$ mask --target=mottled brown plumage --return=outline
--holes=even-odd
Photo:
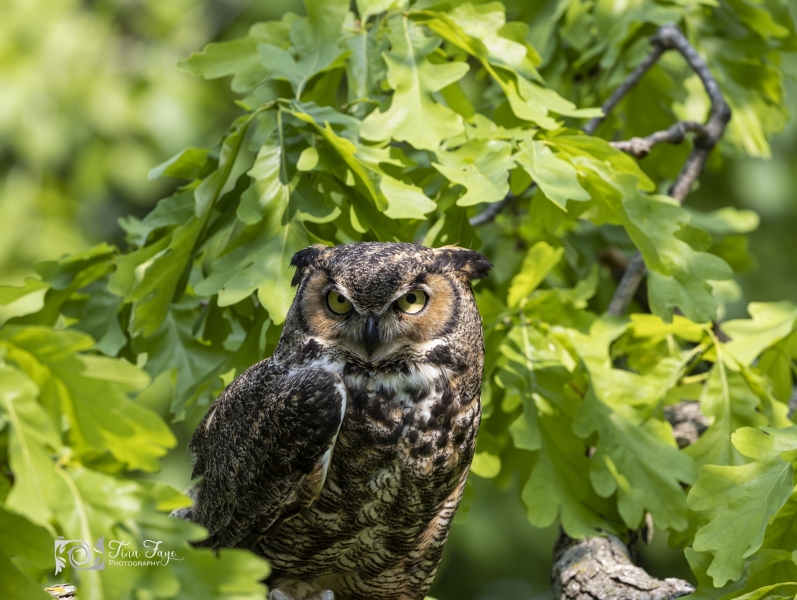
[[[221,394],[197,428],[190,445],[195,460],[194,475],[203,478],[192,491],[196,504],[181,515],[208,527],[210,535],[202,545],[247,547],[270,560],[272,598],[322,599],[330,589],[338,600],[421,600],[426,595],[440,562],[450,525],[464,489],[480,419],[479,395],[483,366],[482,328],[469,280],[486,276],[490,263],[479,253],[455,247],[429,249],[418,245],[368,242],[334,247],[313,246],[294,255],[296,295],[274,356],[248,369]]]

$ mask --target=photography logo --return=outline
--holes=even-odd
[[[96,542],[93,547],[88,543],[82,540],[68,540],[63,538],[63,536],[59,536],[55,541],[54,553],[55,557],[55,573],[56,575],[64,569],[66,565],[66,560],[68,559],[70,566],[76,570],[105,570],[104,544],[104,536],[100,537]]]
[[[163,541],[159,540],[143,540],[140,548],[135,547],[130,540],[109,540],[106,549],[104,536],[100,537],[93,546],[83,540],[68,540],[61,536],[55,540],[55,575],[65,569],[67,560],[73,569],[82,571],[101,570],[106,570],[106,561],[109,567],[162,567],[167,566],[173,561],[182,561],[184,557],[179,557],[176,551],[162,548]]]

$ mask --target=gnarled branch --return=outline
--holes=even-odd
[[[589,538],[577,541],[562,535],[557,543],[551,577],[553,597],[557,599],[580,600],[611,599],[616,600],[670,600],[684,596],[694,591],[693,586],[685,581],[673,578],[658,580],[633,564],[628,548],[620,539],[612,535],[605,537]]]
[[[694,591],[693,586],[684,580],[673,578],[658,580],[633,564],[628,546],[615,535],[579,540],[572,539],[562,532],[557,541],[551,573],[551,588],[555,600],[594,600],[598,599],[629,600],[669,600],[684,596]],[[693,444],[708,427],[709,421],[700,411],[699,401],[684,401],[664,408],[664,416],[672,426],[677,443],[681,448]]]
[[[696,122],[686,121],[679,121],[666,130],[655,132],[643,138],[638,137],[634,137],[629,140],[610,142],[612,146],[637,158],[641,159],[647,156],[655,145],[662,143],[679,144],[685,140],[687,132],[694,132],[699,137],[708,135],[705,126]]]
[[[553,596],[558,600],[593,600],[597,598],[611,598],[623,600],[650,599],[668,600],[690,594],[694,589],[687,582],[676,579],[657,580],[632,563],[627,546],[615,536],[574,540],[562,534],[557,544],[551,576]],[[664,51],[673,49],[679,52],[700,78],[711,102],[711,112],[706,125],[680,121],[665,131],[622,142],[614,142],[614,146],[639,158],[643,157],[658,143],[680,143],[688,130],[695,133],[693,149],[668,193],[682,204],[703,171],[710,153],[724,133],[731,111],[716,81],[705,63],[676,25],[661,26],[652,39],[653,49],[646,58],[615,91],[603,106],[604,116],[609,113],[662,55]],[[706,428],[707,422],[696,402],[683,402],[665,410],[665,416],[671,423],[680,448],[694,443]],[[620,315],[624,313],[645,275],[645,264],[638,251],[626,268],[608,308],[607,314]],[[589,122],[584,130],[592,134],[603,120],[599,118]]]
[[[711,103],[711,112],[708,120],[694,140],[694,147],[668,194],[682,203],[703,171],[710,153],[724,133],[727,124],[731,117],[731,110],[709,68],[676,25],[669,24],[660,27],[651,41],[654,45],[654,49],[648,57],[655,56],[657,61],[662,53],[659,49],[667,50],[673,49],[679,52],[701,80]],[[641,256],[638,252],[631,264],[624,274],[610,303],[608,314],[621,315],[626,311],[644,276],[645,270]],[[629,77],[635,74],[636,70]]]
[[[478,227],[494,220],[499,213],[507,206],[515,201],[518,197],[510,192],[501,200],[495,203],[491,204],[480,213],[472,217],[469,221],[470,225],[474,227]]]

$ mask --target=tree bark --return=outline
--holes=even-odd
[[[575,541],[562,533],[556,545],[551,576],[552,593],[555,600],[669,600],[687,595],[694,591],[693,586],[685,581],[673,578],[658,580],[633,564],[627,545],[614,535]]]
[[[45,588],[44,589],[49,595],[60,600],[78,600],[76,586],[68,583],[64,583]]]

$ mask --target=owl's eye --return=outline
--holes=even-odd
[[[419,290],[413,290],[397,299],[396,303],[399,309],[406,313],[415,314],[421,311],[425,307],[427,300],[426,294]]]
[[[347,298],[338,292],[332,291],[327,296],[327,304],[332,311],[337,314],[347,314],[352,308],[352,304]]]

